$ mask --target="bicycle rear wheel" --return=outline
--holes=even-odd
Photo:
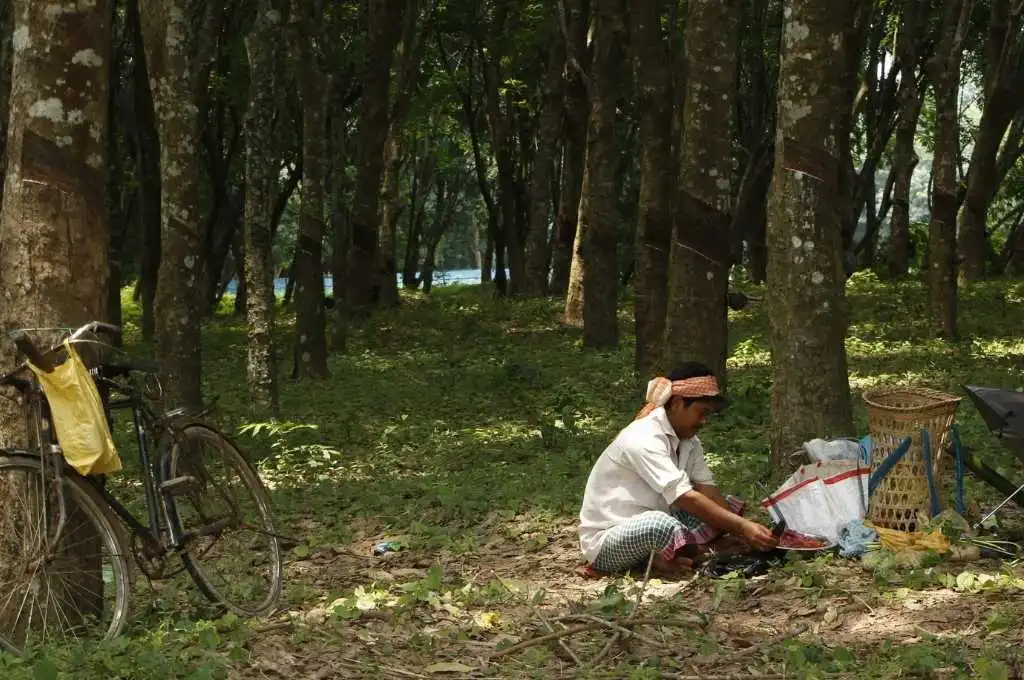
[[[17,653],[29,648],[61,641],[115,637],[128,619],[130,590],[129,564],[120,538],[104,509],[104,501],[86,481],[67,470],[62,484],[66,513],[65,527],[56,541],[54,536],[58,521],[58,500],[51,472],[44,475],[41,458],[28,454],[0,451],[0,647]]]
[[[182,561],[200,590],[210,599],[241,615],[254,616],[269,612],[277,603],[283,587],[283,562],[268,495],[255,469],[229,440],[209,426],[194,422],[178,430],[169,454],[168,479],[163,485],[164,493],[170,496],[169,521],[183,536]]]

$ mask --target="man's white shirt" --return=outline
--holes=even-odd
[[[696,436],[681,441],[669,422],[664,407],[658,407],[645,417],[634,421],[623,429],[602,453],[594,465],[589,476],[580,513],[579,536],[581,549],[589,562],[593,562],[600,551],[607,530],[644,512],[653,510],[668,512],[673,502],[698,484],[714,485],[714,479],[707,465],[700,440]]]

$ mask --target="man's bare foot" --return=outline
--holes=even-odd
[[[670,560],[666,560],[659,555],[655,555],[652,564],[652,572],[656,572],[663,575],[674,576],[686,575],[692,571],[693,561],[689,558],[681,556],[677,556]]]

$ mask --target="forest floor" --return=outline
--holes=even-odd
[[[154,587],[139,583],[133,621],[123,638],[86,647],[47,650],[27,660],[0,656],[0,676],[7,678],[206,678],[306,680],[330,678],[582,677],[649,678],[787,677],[791,678],[1020,677],[1024,669],[1024,566],[993,560],[874,571],[832,555],[792,560],[762,577],[649,581],[643,589],[643,575],[597,579],[580,577],[575,518],[590,465],[639,406],[628,314],[622,312],[622,349],[603,353],[581,350],[581,332],[560,326],[558,302],[500,300],[469,286],[404,297],[403,306],[353,330],[347,353],[331,357],[331,379],[320,385],[284,381],[281,406],[287,422],[237,439],[262,465],[284,532],[298,540],[288,553],[282,611],[268,619],[247,622],[215,612],[183,577]],[[931,338],[919,285],[883,286],[869,274],[857,274],[848,287],[852,321],[847,344],[858,436],[868,429],[860,391],[878,383],[918,383],[962,395],[964,382],[1019,389],[1024,384],[1024,283],[990,283],[965,291],[962,306],[963,343],[946,344]],[[701,433],[720,486],[754,501],[761,498],[755,483],[771,476],[766,443],[770,389],[765,309],[755,305],[731,316],[730,409]],[[220,396],[220,424],[233,433],[246,422],[244,323],[224,315],[203,331],[207,394]],[[965,400],[957,412],[964,438],[986,461],[1011,474],[1018,469]],[[612,637],[611,623],[632,617],[646,622],[627,645],[615,642],[598,664],[590,664]],[[972,514],[993,506],[1000,497],[971,479],[966,486]],[[564,623],[589,629],[563,639],[570,651],[553,641],[505,651],[557,629]],[[1012,508],[1000,513],[1004,536],[1024,537],[1021,514]],[[388,540],[395,550],[375,557],[372,547]],[[290,318],[285,315],[279,339],[290,343]],[[128,308],[126,324],[133,329],[136,310]]]

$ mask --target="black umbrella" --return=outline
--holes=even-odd
[[[1003,445],[1019,458],[1024,460],[1024,394],[1010,390],[969,385],[965,387],[970,399],[991,431],[1002,440]]]

